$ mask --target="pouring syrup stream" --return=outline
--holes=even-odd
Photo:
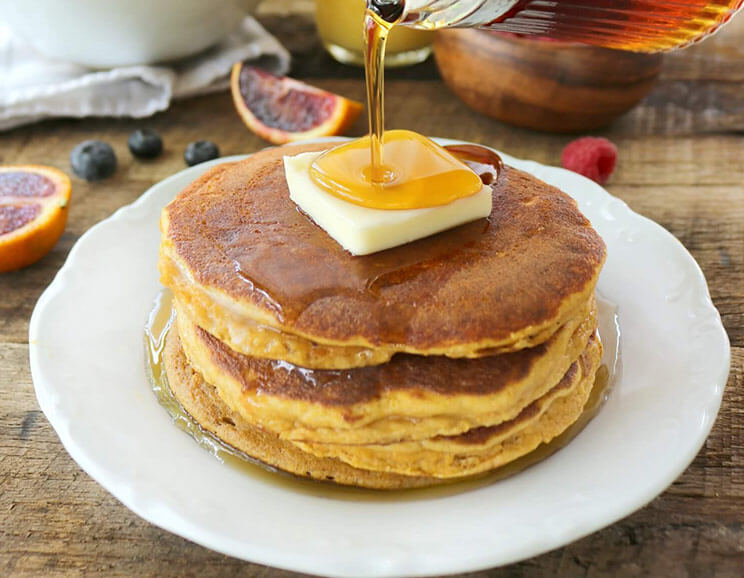
[[[397,18],[394,13],[387,14],[387,18],[371,9],[367,9],[365,16],[364,28],[365,42],[365,69],[370,135],[370,165],[371,169],[368,177],[373,183],[382,184],[392,179],[394,175],[387,170],[383,163],[383,156],[382,145],[384,134],[384,62],[388,35]],[[401,4],[398,16],[403,13]],[[390,23],[389,18],[394,19]]]
[[[319,156],[310,167],[310,177],[317,186],[342,200],[368,208],[387,210],[419,209],[444,205],[479,192],[483,185],[478,175],[469,169],[465,160],[419,134],[405,130],[385,131],[384,112],[384,63],[388,34],[403,14],[404,2],[370,2],[364,22],[366,77],[370,134],[366,137],[338,146]]]

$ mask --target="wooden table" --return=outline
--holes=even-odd
[[[741,576],[744,572],[744,159],[744,15],[723,34],[684,53],[668,57],[665,73],[655,92],[641,106],[603,133],[617,143],[622,156],[608,189],[639,212],[659,222],[679,238],[703,267],[733,346],[732,370],[720,415],[707,443],[688,470],[657,500],[617,524],[566,547],[508,568],[475,574],[481,576]],[[256,151],[266,145],[241,125],[226,93],[179,103],[148,121],[98,120],[46,122],[0,135],[0,163],[48,163],[69,172],[68,153],[77,142],[90,138],[106,140],[116,148],[121,167],[113,178],[92,185],[73,178],[73,198],[67,231],[53,252],[34,267],[0,278],[0,575],[33,576],[109,574],[167,576],[251,575],[275,578],[292,574],[237,561],[210,551],[154,527],[131,513],[85,474],[69,457],[37,406],[28,365],[27,324],[35,302],[64,261],[72,245],[90,226],[133,200],[154,183],[183,168],[182,151],[189,141],[206,138],[215,140],[225,155]],[[387,116],[391,126],[494,145],[518,156],[556,165],[567,137],[518,130],[470,112],[447,91],[431,63],[389,75]],[[359,100],[363,98],[362,72],[332,63],[319,48],[305,2],[272,2],[261,18],[295,53],[294,75]],[[167,150],[161,159],[148,163],[133,161],[125,146],[128,132],[143,125],[155,127],[164,137]],[[353,132],[360,135],[366,127],[359,121]],[[278,13],[293,10],[291,17]]]

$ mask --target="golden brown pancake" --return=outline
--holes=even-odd
[[[222,317],[220,313],[213,313],[214,305],[199,291],[188,292],[180,290],[175,297],[182,315],[200,327],[205,328],[210,334],[227,343],[236,351],[246,352],[250,355],[267,359],[282,360],[304,367],[320,369],[343,369],[381,364],[389,360],[393,353],[390,348],[378,349],[350,346],[346,347],[320,344],[299,336],[285,333],[273,327],[261,324],[247,318],[242,319],[237,323],[233,317]],[[175,277],[170,277],[172,284]]]
[[[442,478],[468,476],[488,471],[506,464],[532,451],[540,445],[556,437],[578,419],[591,392],[602,355],[602,348],[599,340],[593,337],[579,359],[574,362],[562,379],[550,391],[527,406],[515,418],[494,426],[477,428],[456,436],[436,436],[431,439],[385,444],[325,444],[306,442],[295,442],[300,449],[318,457],[339,459],[357,468],[408,475],[425,475]]]
[[[316,456],[301,450],[296,445],[246,422],[242,416],[225,405],[213,386],[209,385],[189,364],[181,349],[177,331],[171,330],[166,339],[164,362],[169,384],[175,396],[187,412],[205,429],[213,433],[229,445],[266,464],[296,475],[352,486],[382,489],[397,489],[427,486],[470,477],[466,472],[486,471],[519,455],[523,455],[544,441],[548,441],[566,429],[578,416],[591,390],[594,372],[590,369],[591,378],[587,376],[572,385],[580,371],[569,372],[566,379],[556,386],[551,400],[544,400],[529,407],[510,424],[476,430],[449,440],[460,445],[463,449],[460,459],[452,458],[464,467],[455,470],[454,476],[405,475],[382,470],[370,470],[352,466],[339,459]],[[498,449],[494,451],[494,444],[489,444],[493,454],[488,462],[474,458],[470,448],[488,443],[491,438],[499,439]],[[585,365],[592,363],[592,353],[583,356]],[[512,437],[503,433],[510,428],[516,430]],[[573,394],[556,395],[569,388]]]
[[[328,145],[300,145],[261,152],[240,162],[219,165],[188,187],[162,212],[161,281],[173,290],[176,321],[167,338],[164,364],[175,396],[202,426],[246,454],[285,471],[344,484],[381,488],[417,487],[481,474],[517,459],[564,432],[579,417],[592,388],[601,356],[594,290],[605,255],[605,245],[569,196],[525,173],[505,166],[493,188],[493,210],[491,216],[397,248],[357,258],[346,252],[291,201],[284,176],[283,156],[324,149]]]
[[[506,166],[494,187],[492,216],[397,248],[359,258],[349,254],[299,210],[289,197],[282,162],[282,156],[323,149],[325,145],[299,145],[260,152],[238,163],[220,165],[182,192],[163,212],[160,270],[164,284],[171,287],[196,323],[241,353],[281,358],[304,367],[341,368],[382,363],[396,352],[464,357],[530,347],[546,340],[589,301],[605,256],[605,245],[569,196],[523,172]],[[271,346],[271,338],[283,340],[285,334],[299,338],[288,346]],[[315,354],[313,344],[341,349]],[[266,326],[279,332],[258,330],[258,349],[252,346],[258,327]]]
[[[596,310],[593,299],[579,317],[571,319],[546,342],[533,348],[476,359],[457,359],[398,354],[385,364],[346,370],[309,370],[283,362],[246,356],[235,351],[183,317],[178,309],[177,325],[183,347],[190,364],[215,386],[224,401],[250,423],[277,434],[283,439],[329,443],[387,443],[428,438],[437,435],[455,435],[476,427],[492,425],[512,419],[524,408],[555,386],[584,351],[597,325]]]
[[[203,429],[212,433],[228,445],[265,464],[298,476],[345,485],[377,489],[403,489],[429,486],[445,482],[436,478],[407,476],[368,471],[355,468],[339,460],[315,457],[302,451],[290,442],[281,440],[274,434],[265,431],[250,424],[223,402],[213,386],[205,382],[200,374],[191,368],[181,349],[177,331],[171,330],[166,339],[163,360],[169,387],[180,404]]]

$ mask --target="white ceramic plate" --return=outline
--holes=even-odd
[[[139,199],[88,231],[71,251],[69,259],[39,301],[30,324],[31,369],[39,403],[66,448],[80,466],[131,510],[154,524],[214,550],[262,564],[328,576],[421,576],[470,571],[514,562],[559,547],[617,521],[655,498],[687,467],[701,447],[716,417],[729,369],[729,343],[699,267],[681,244],[660,226],[637,214],[596,184],[569,171],[503,156],[506,161],[572,193],[607,243],[609,256],[598,286],[605,297],[618,304],[623,342],[623,372],[603,410],[576,439],[554,456],[512,478],[466,492],[400,501],[351,501],[299,492],[223,465],[175,426],[154,396],[144,370],[143,327],[160,288],[156,266],[159,237],[158,220],[163,205],[214,162],[187,169],[154,186]]]

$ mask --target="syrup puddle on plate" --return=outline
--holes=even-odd
[[[604,348],[603,358],[589,399],[579,419],[559,436],[522,457],[490,472],[466,479],[428,488],[401,490],[375,490],[342,486],[328,482],[311,480],[286,473],[261,462],[226,444],[210,432],[203,429],[182,407],[173,394],[168,384],[162,360],[166,337],[174,318],[171,292],[167,288],[158,294],[145,328],[146,369],[154,393],[177,427],[189,434],[196,442],[226,466],[237,469],[256,480],[312,496],[351,501],[395,501],[439,498],[483,487],[516,474],[554,454],[575,438],[600,411],[621,371],[620,329],[616,305],[598,295],[599,334]]]

